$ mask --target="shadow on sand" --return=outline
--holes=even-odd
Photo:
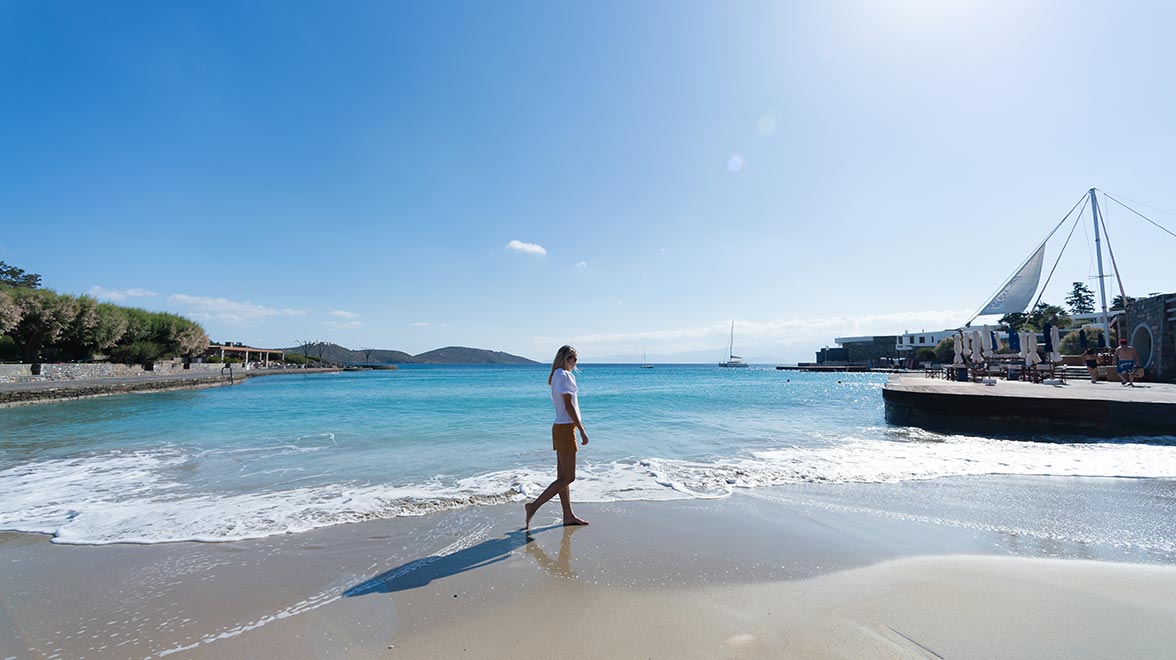
[[[406,590],[426,585],[434,580],[455,575],[499,562],[509,557],[514,550],[524,547],[532,541],[534,534],[563,526],[561,524],[527,530],[522,529],[509,532],[504,536],[487,540],[470,547],[445,555],[433,555],[411,561],[384,572],[344,591],[344,597],[353,597],[376,593],[388,593]]]

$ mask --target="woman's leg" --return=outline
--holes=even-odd
[[[569,486],[575,478],[575,451],[557,451],[557,477],[534,502],[525,504],[526,518],[526,525],[529,529],[530,521],[535,512],[545,503],[557,494],[559,495],[563,506],[563,518],[565,524],[587,524],[587,522],[576,517],[571,513]]]
[[[557,453],[557,482],[564,482],[563,487],[558,491],[563,511],[563,524],[568,525],[587,525],[586,521],[575,516],[571,508],[570,491],[569,487],[576,477],[576,451],[567,452],[561,451]]]

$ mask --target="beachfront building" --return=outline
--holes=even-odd
[[[837,348],[826,347],[816,353],[816,363],[820,366],[863,366],[876,367],[890,364],[890,361],[898,357],[895,347],[895,336],[871,336],[839,337],[834,339]]]
[[[248,346],[242,344],[225,343],[227,344],[210,344],[205,353],[206,357],[218,356],[223,361],[228,357],[234,357],[242,360],[243,364],[248,365],[252,362],[261,362],[263,367],[268,368],[271,359],[278,363],[282,362],[284,358],[284,351],[276,349],[267,349]]]
[[[938,331],[932,331],[906,332],[896,337],[896,352],[901,358],[909,357],[913,351],[923,348],[933,348],[944,339],[953,337],[959,330],[953,329],[947,329]]]

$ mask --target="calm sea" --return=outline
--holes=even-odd
[[[0,410],[0,529],[53,534],[57,543],[225,541],[301,531],[328,525],[517,500],[539,493],[555,475],[549,432],[553,414],[544,366],[405,366],[397,371],[260,377],[231,388],[125,396]],[[795,484],[880,484],[976,475],[1082,476],[1169,479],[1176,477],[1176,450],[1165,443],[1109,442],[1021,442],[890,427],[883,421],[882,375],[781,372],[770,367],[730,370],[708,365],[660,365],[650,370],[631,365],[583,365],[579,377],[582,410],[592,443],[582,449],[574,497],[579,501],[653,500],[725,497],[735,490]]]

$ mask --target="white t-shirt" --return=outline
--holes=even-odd
[[[551,382],[551,397],[556,411],[555,424],[566,424],[573,423],[564,403],[563,394],[571,394],[573,406],[578,416],[580,412],[578,405],[577,386],[573,373],[558,367],[554,372]]]

